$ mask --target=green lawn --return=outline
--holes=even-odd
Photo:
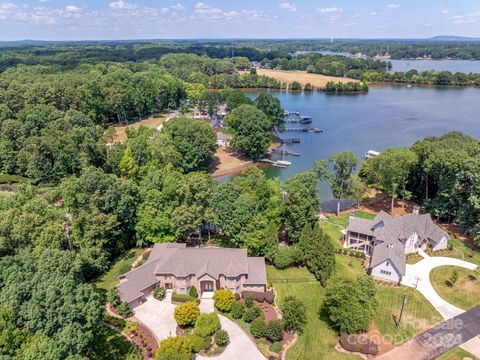
[[[447,266],[442,266],[432,270],[430,274],[430,279],[434,288],[443,299],[456,306],[465,310],[468,310],[480,304],[480,273],[459,267]],[[449,281],[453,270],[457,270],[458,278],[454,285],[452,287]]]
[[[478,358],[466,351],[458,347],[451,350],[437,358],[437,360],[462,360],[465,358],[473,359],[474,360],[478,360]]]
[[[327,216],[327,220],[320,221],[319,224],[326,234],[327,233],[334,242],[335,246],[340,247],[338,240],[343,237],[341,230],[345,230],[348,225],[349,219],[349,212],[345,212],[340,214],[340,216],[330,215]],[[357,217],[367,219],[372,219],[376,216],[374,215],[361,211],[357,211],[356,214]]]
[[[119,276],[126,272],[130,271],[132,263],[139,257],[143,250],[142,248],[135,248],[128,251],[117,259],[106,274],[105,274],[96,282],[97,288],[102,289],[107,291],[113,288],[117,283]]]
[[[128,355],[130,359],[141,359],[141,356],[122,335],[106,326],[102,324],[96,329],[94,336],[94,341],[91,346],[92,351],[89,355],[89,359],[100,360],[115,360],[126,359]],[[136,357],[133,355],[139,355]]]
[[[377,286],[377,296],[378,306],[375,321],[381,333],[389,339],[393,344],[398,345],[430,328],[442,322],[441,316],[433,307],[419,292],[407,287],[394,287]],[[398,318],[404,297],[407,294],[407,300],[402,317],[401,328],[397,329],[393,316]]]
[[[459,239],[451,234],[450,233],[449,240],[449,245],[452,245],[454,249],[451,254],[446,256],[457,258],[476,264],[480,266],[480,253],[479,249],[473,249],[465,244]]]

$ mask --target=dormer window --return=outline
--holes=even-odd
[[[387,261],[386,264],[387,268],[390,264],[389,261]]]

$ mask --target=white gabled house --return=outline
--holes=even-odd
[[[424,250],[429,247],[433,250],[439,250],[447,248],[448,234],[432,221],[430,214],[419,214],[418,208],[414,208],[414,213],[406,215],[393,217],[381,210],[373,220],[364,219],[351,216],[345,237],[345,247],[351,249],[364,252],[371,257],[369,268],[370,274],[376,278],[397,282],[405,275],[406,263],[406,254],[417,252],[420,248]]]

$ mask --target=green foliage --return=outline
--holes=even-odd
[[[458,279],[458,271],[455,269],[453,269],[450,276],[449,280],[449,284],[450,283],[452,287],[454,286]]]
[[[247,308],[244,314],[243,319],[245,322],[250,323],[255,319],[263,315],[261,308],[257,305],[255,304],[248,308]]]
[[[294,81],[290,84],[289,88],[290,90],[295,91],[300,91],[302,90],[302,86],[299,82],[295,81]]]
[[[209,166],[213,158],[216,148],[216,136],[211,126],[207,123],[183,117],[177,117],[168,122],[161,131],[166,134],[171,141],[174,149],[180,155],[181,159],[180,165],[185,172],[204,170]]]
[[[106,298],[107,302],[114,306],[117,306],[121,304],[120,297],[119,298],[118,290],[115,288],[108,290],[107,293]]]
[[[16,327],[16,319],[14,314],[11,308],[6,307],[2,306],[0,309],[0,355],[8,357],[9,356],[14,356],[16,352],[29,336],[28,332],[24,329]]]
[[[188,290],[188,293],[190,297],[194,298],[198,298],[198,292],[195,286],[190,286]]]
[[[116,308],[117,311],[120,316],[124,318],[129,318],[133,313],[130,307],[127,302],[121,302]]]
[[[301,300],[294,296],[287,296],[282,302],[280,307],[282,312],[284,325],[286,330],[291,331],[297,331],[302,332],[307,322],[306,311],[306,306]]]
[[[283,124],[284,120],[284,110],[281,106],[279,99],[268,93],[262,93],[257,96],[254,102],[254,105],[271,119],[273,125],[276,126]]]
[[[197,353],[203,350],[208,350],[211,346],[211,338],[210,336],[206,337],[203,337],[195,333],[194,334],[187,336],[190,341],[192,345],[192,349],[194,353]]]
[[[198,301],[197,298],[193,298],[189,295],[187,294],[178,294],[180,293],[173,292],[172,295],[172,302],[181,303],[190,302],[194,302]]]
[[[216,313],[201,313],[198,317],[195,323],[195,329],[194,333],[202,337],[212,336],[213,334],[221,328],[219,317]]]
[[[253,336],[258,339],[259,338],[261,338],[265,336],[265,332],[266,326],[264,319],[261,317],[257,317],[251,322],[250,331],[252,335]]]
[[[232,306],[231,310],[231,314],[234,319],[241,319],[243,316],[245,312],[245,308],[243,304],[241,302],[237,301]]]
[[[162,300],[165,296],[166,292],[164,288],[159,284],[157,284],[154,289],[153,291],[153,295],[155,299],[160,300]]]
[[[230,114],[226,116],[225,121],[233,137],[231,142],[234,148],[255,160],[259,158],[264,154],[271,142],[272,121],[264,112],[251,105],[241,105],[233,110]]]
[[[375,283],[371,277],[367,275],[358,275],[355,281],[348,278],[338,278],[328,284],[324,305],[324,309],[332,323],[339,331],[351,334],[361,331],[366,331],[374,318],[377,302],[375,297],[376,291]]]
[[[221,311],[226,312],[230,312],[233,305],[236,301],[235,295],[229,290],[227,289],[219,289],[215,291],[213,298],[215,302],[215,307]]]
[[[266,323],[264,336],[269,340],[273,342],[281,340],[283,336],[284,326],[284,324],[282,320],[271,320]]]
[[[305,224],[314,220],[320,209],[316,174],[312,172],[306,172],[304,173],[299,173],[288,179],[285,183],[284,188],[285,194],[283,204],[283,212],[284,224],[291,242],[298,242],[300,234]]]
[[[309,224],[306,224],[300,237],[299,246],[303,255],[304,262],[311,273],[313,273],[323,286],[326,286],[328,279],[334,274],[335,268],[335,248],[329,236],[324,233],[317,222],[312,230]]]
[[[251,308],[254,304],[254,297],[251,295],[247,295],[245,296],[244,297],[244,302],[245,306],[247,309]]]
[[[294,245],[292,246],[283,246],[278,248],[275,254],[273,262],[276,268],[281,269],[285,269],[289,267],[297,265],[303,261],[303,255],[300,247]]]
[[[192,360],[192,350],[193,352],[192,344],[188,336],[182,336],[180,337],[170,337],[160,342],[159,348],[156,352],[155,356],[155,360]]]
[[[174,311],[174,317],[176,321],[179,326],[190,326],[194,325],[196,321],[200,314],[200,310],[198,304],[193,301],[189,301],[185,303],[176,307]]]
[[[279,353],[282,349],[282,344],[279,342],[274,342],[270,347],[270,349],[272,352]]]
[[[230,339],[228,333],[224,330],[220,330],[216,332],[214,336],[215,343],[220,347],[224,347],[228,345]]]

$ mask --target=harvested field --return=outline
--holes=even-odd
[[[291,83],[295,81],[299,82],[303,86],[309,82],[314,88],[319,89],[324,89],[327,83],[331,81],[338,83],[356,82],[357,80],[346,78],[336,77],[317,74],[308,73],[304,71],[287,71],[267,69],[257,69],[257,75],[263,75],[274,78],[281,82]]]

